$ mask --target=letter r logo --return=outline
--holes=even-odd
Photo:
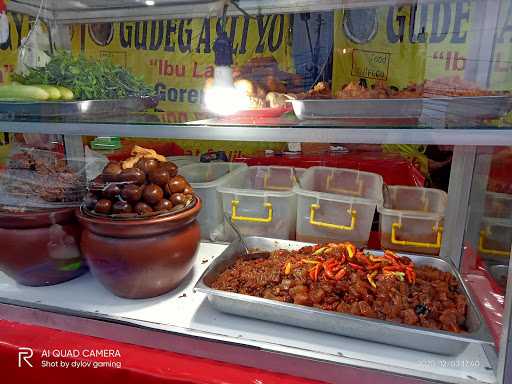
[[[24,361],[28,366],[33,367],[29,359],[33,357],[33,351],[31,348],[27,347],[19,347],[18,350],[18,367],[22,367],[22,361]]]

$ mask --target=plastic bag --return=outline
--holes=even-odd
[[[79,167],[78,171],[72,170],[68,165],[67,161],[61,153],[14,145],[11,149],[5,171],[0,174],[0,204],[11,206],[19,206],[37,208],[55,208],[79,205],[86,191],[85,174],[85,159],[73,160],[73,164],[83,163],[83,167]]]
[[[32,30],[27,38],[22,39],[21,46],[19,50],[17,64],[15,72],[18,74],[25,74],[29,68],[41,67],[45,67],[50,60],[50,56],[45,52],[49,52],[50,48],[49,42],[48,33],[44,31],[41,22],[36,22]]]

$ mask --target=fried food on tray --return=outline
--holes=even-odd
[[[306,92],[304,92],[294,95],[297,99],[332,99],[332,91],[330,85],[326,82],[320,82],[315,84],[313,88]]]
[[[285,105],[282,98],[276,98],[275,95],[268,97],[269,93],[280,94],[292,94],[302,87],[303,81],[302,77],[296,74],[283,71],[280,70],[277,61],[271,56],[267,57],[255,57],[242,66],[235,66],[233,70],[234,86],[250,98],[250,108],[255,109],[272,108]]]
[[[465,296],[458,291],[458,280],[451,274],[429,266],[416,267],[410,259],[404,256],[400,257],[387,250],[382,257],[363,252],[349,242],[343,243],[307,246],[296,251],[280,250],[274,251],[269,258],[250,260],[239,259],[212,283],[212,288],[232,292],[355,315],[459,333],[465,331],[467,304]]]
[[[458,97],[467,96],[490,96],[499,94],[500,93],[480,88],[478,84],[462,79],[457,76],[440,78],[433,80],[427,80],[422,83],[414,83],[401,90],[393,86],[388,85],[382,80],[377,81],[370,87],[366,87],[356,80],[344,85],[341,89],[334,92],[334,98],[339,99],[375,99],[416,98],[442,96]],[[296,98],[303,99],[309,99],[332,98],[332,93],[328,84],[323,82],[318,82],[310,91],[298,94]]]
[[[496,94],[495,92],[483,89],[478,86],[478,84],[462,79],[456,75],[452,77],[444,77],[433,80],[427,80],[423,85],[424,93],[425,97],[440,96],[488,96]]]

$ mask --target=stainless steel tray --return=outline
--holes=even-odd
[[[497,118],[508,112],[512,107],[512,99],[508,96],[484,96],[480,97],[443,97],[400,99],[352,99],[294,100],[290,101],[297,117],[302,120],[313,119],[357,119],[361,118],[370,119],[418,119],[425,116],[439,119],[440,118],[452,120],[461,118],[470,119]]]
[[[216,279],[218,275],[232,265],[240,254],[240,245],[238,240],[233,243],[218,257],[212,263],[204,273],[196,285],[195,289],[206,294],[211,304],[222,312],[295,326],[383,343],[391,345],[446,355],[456,355],[463,351],[469,343],[492,344],[492,339],[467,289],[454,269],[445,261],[431,257],[412,255],[407,255],[418,265],[429,265],[444,271],[449,271],[457,277],[461,288],[468,300],[467,326],[470,332],[462,334],[458,334],[405,325],[391,322],[366,318],[342,313],[320,310],[315,308],[217,290],[210,288],[211,283]],[[246,240],[248,247],[260,250],[289,249],[296,249],[309,244],[292,241],[270,239],[258,237],[248,237]],[[379,251],[372,251],[376,254],[383,253]]]
[[[157,106],[159,101],[158,97],[147,96],[149,97],[129,97],[124,99],[104,100],[66,101],[46,101],[42,102],[22,101],[0,101],[0,114],[8,114],[13,117],[50,117],[73,116],[122,115],[131,112],[141,112]]]

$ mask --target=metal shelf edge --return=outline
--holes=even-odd
[[[44,133],[48,134],[144,137],[203,140],[254,141],[308,142],[325,143],[349,143],[404,144],[439,144],[491,146],[496,145],[512,145],[512,130],[504,129],[479,129],[475,128],[465,129],[411,128],[359,128],[319,127],[279,127],[233,126],[181,125],[149,124],[118,124],[94,123],[0,122],[0,131],[18,133]]]

